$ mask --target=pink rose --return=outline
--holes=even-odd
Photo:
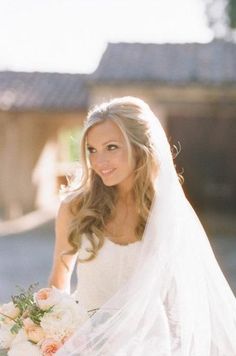
[[[43,310],[47,310],[48,309],[56,304],[58,304],[61,299],[61,295],[57,289],[55,288],[43,288],[34,294],[34,299],[38,307]]]
[[[59,349],[62,345],[62,343],[51,338],[47,338],[49,339],[45,339],[41,344],[41,348],[42,354],[44,356],[53,356]]]
[[[42,328],[34,323],[30,318],[26,318],[23,322],[24,326],[24,329],[27,339],[32,342],[37,343],[45,337],[45,334]]]

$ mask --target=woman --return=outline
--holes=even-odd
[[[80,302],[89,310],[95,312],[91,317],[59,351],[57,355],[111,355],[128,356],[132,355],[165,356],[169,355],[194,356],[236,356],[236,308],[235,299],[216,261],[204,231],[195,213],[184,195],[173,162],[171,151],[165,134],[159,122],[146,103],[139,99],[130,97],[114,99],[101,105],[89,113],[85,126],[82,142],[82,152],[83,174],[77,190],[76,183],[59,211],[56,226],[57,233],[54,262],[50,283],[57,287],[69,290],[69,283],[74,264],[78,261],[78,285],[77,289]]]

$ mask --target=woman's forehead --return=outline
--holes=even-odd
[[[125,140],[122,132],[116,123],[107,120],[105,121],[97,124],[89,128],[87,135],[87,143],[93,145],[91,144],[95,143],[97,144],[104,143],[111,141],[119,141],[124,142]]]

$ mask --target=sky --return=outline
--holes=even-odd
[[[95,70],[108,42],[138,42],[161,43],[169,42],[173,43],[196,42],[206,43],[212,40],[212,33],[207,26],[206,17],[204,11],[204,0],[0,0],[0,70],[35,71],[78,73],[89,73]]]

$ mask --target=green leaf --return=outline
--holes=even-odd
[[[19,330],[23,327],[23,323],[20,319],[16,321],[15,322],[15,323],[10,330],[12,334],[18,334]]]
[[[0,356],[7,356],[8,354],[8,350],[6,349],[0,349]]]

